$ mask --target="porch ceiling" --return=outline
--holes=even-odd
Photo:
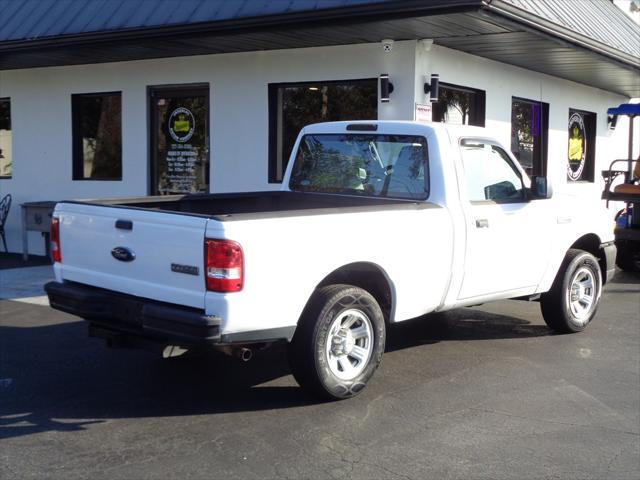
[[[218,22],[214,25],[181,25],[131,31],[103,32],[38,40],[7,42],[0,43],[0,70],[67,65],[72,65],[211,54],[380,42],[384,38],[403,40],[433,38],[435,44],[632,97],[640,97],[640,59],[631,55],[554,31],[546,25],[511,16],[507,12],[478,1],[458,2],[451,8],[442,8],[437,11],[372,12],[355,16],[327,15],[317,18],[288,16],[287,21]]]

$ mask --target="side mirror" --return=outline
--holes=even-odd
[[[532,199],[548,199],[552,197],[552,190],[548,183],[547,178],[543,176],[533,176],[531,180],[532,185],[530,190]]]

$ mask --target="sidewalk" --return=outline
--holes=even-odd
[[[48,300],[43,289],[44,284],[54,279],[53,268],[50,264],[41,266],[31,266],[19,268],[0,269],[0,300],[10,300],[41,305],[49,305]]]

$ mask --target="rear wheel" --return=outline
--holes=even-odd
[[[597,259],[586,251],[571,249],[567,254],[558,273],[550,291],[541,296],[541,310],[545,321],[550,328],[559,333],[574,333],[584,330],[596,313],[602,286],[602,278],[600,269]]]
[[[303,314],[293,339],[289,346],[289,360],[292,372],[298,383],[304,388],[319,396],[328,399],[342,399],[354,396],[362,391],[380,363],[385,346],[385,326],[383,314],[375,298],[366,291],[358,287],[340,284],[325,286],[315,292]]]

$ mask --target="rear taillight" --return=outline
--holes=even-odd
[[[243,252],[241,246],[236,242],[228,240],[217,240],[207,239],[205,242],[205,259],[206,281],[207,289],[212,291],[221,292],[236,292],[242,290],[244,279],[244,269]]]
[[[59,218],[53,217],[51,221],[50,232],[50,245],[52,260],[55,262],[61,262],[61,255],[60,232],[60,225]]]

